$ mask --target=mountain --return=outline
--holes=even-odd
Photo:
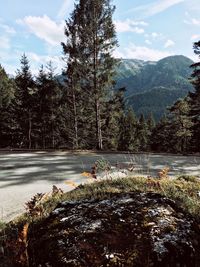
[[[125,97],[128,106],[132,106],[137,115],[143,114],[148,115],[151,111],[157,121],[161,118],[166,111],[167,107],[172,105],[177,99],[186,96],[188,92],[194,90],[188,79],[191,75],[192,71],[190,67],[193,62],[191,59],[181,55],[177,55],[164,58],[159,61],[146,61],[135,59],[122,59],[116,69],[116,74],[115,78],[116,84],[115,89],[125,87],[126,89]],[[62,85],[64,83],[64,79],[63,75],[59,75],[57,78]]]
[[[156,121],[159,121],[162,116],[166,113],[167,109],[167,107],[171,106],[177,99],[182,98],[186,96],[189,90],[185,90],[173,88],[168,89],[160,86],[161,87],[154,87],[152,90],[134,94],[126,99],[127,101],[127,105],[132,107],[137,115],[143,114],[146,116],[151,113],[152,113]]]
[[[165,113],[167,107],[173,104],[177,99],[185,96],[193,88],[188,79],[191,75],[191,71],[190,65],[194,63],[192,60],[184,56],[179,56],[178,55],[164,58],[157,62],[128,59],[123,59],[117,68],[116,73],[116,88],[126,87],[126,97],[128,105],[133,107],[137,115],[144,113],[145,116],[151,111],[157,120]]]

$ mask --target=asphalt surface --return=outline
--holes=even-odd
[[[24,211],[24,203],[30,199],[34,194],[44,192],[50,192],[53,184],[67,191],[73,189],[72,182],[76,184],[85,183],[87,179],[81,174],[85,171],[90,171],[95,161],[103,157],[108,160],[113,167],[116,163],[130,163],[134,165],[134,169],[133,174],[146,175],[157,175],[158,171],[168,166],[170,170],[169,175],[174,176],[182,174],[187,174],[200,176],[200,157],[190,156],[159,155],[151,154],[110,154],[80,153],[58,152],[28,152],[24,153],[18,152],[0,152],[0,220],[7,221],[12,219],[17,215]]]

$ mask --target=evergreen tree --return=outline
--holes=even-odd
[[[171,124],[169,118],[166,116],[164,116],[156,125],[153,130],[151,136],[150,140],[151,146],[151,150],[157,152],[172,152],[172,150],[174,146],[175,145],[171,143],[173,135],[173,129],[171,126]]]
[[[145,151],[147,150],[148,140],[148,127],[147,123],[143,114],[141,114],[141,115],[138,122],[137,133],[137,137],[139,144],[139,150],[141,151]]]
[[[131,151],[135,152],[138,151],[139,145],[137,135],[137,130],[138,124],[137,119],[132,109],[130,108],[129,107],[127,114],[124,115],[121,125],[120,137],[119,140],[118,149],[122,151]]]
[[[17,104],[16,105],[17,111],[16,109],[18,120],[18,122],[20,126],[20,131],[19,135],[20,141],[20,146],[31,148],[32,148],[32,135],[33,135],[32,131],[33,127],[34,113],[33,111],[35,103],[34,99],[36,91],[34,82],[33,77],[30,70],[29,62],[25,54],[24,54],[21,59],[21,69],[17,71],[17,74],[15,80],[17,86],[16,97]]]
[[[36,146],[42,147],[44,149],[49,146],[48,145],[49,141],[48,142],[49,126],[49,112],[50,114],[49,105],[49,89],[47,85],[48,83],[48,79],[47,74],[44,69],[43,65],[42,65],[36,78],[37,94],[37,99],[38,99],[37,103],[36,118],[37,122],[36,139]]]
[[[117,150],[120,136],[121,128],[123,128],[122,123],[124,118],[125,108],[125,103],[124,98],[125,88],[120,88],[114,92],[112,97],[110,98],[105,107],[105,112],[104,112],[102,128],[105,137],[104,140],[104,148],[108,149]]]
[[[81,56],[80,45],[78,37],[77,25],[76,16],[76,9],[72,14],[70,20],[66,21],[65,34],[67,38],[66,43],[62,43],[63,49],[64,54],[67,55],[67,67],[65,71],[63,71],[63,76],[65,76],[65,83],[66,89],[65,93],[64,98],[67,103],[67,111],[68,115],[67,117],[68,121],[67,126],[68,124],[67,132],[68,138],[70,141],[72,149],[78,149],[81,141],[79,136],[80,132],[80,126],[81,116],[80,112],[82,109],[81,107],[82,103],[80,97],[80,89],[81,77],[80,73],[82,73],[81,68],[81,64],[79,64]]]
[[[58,146],[60,139],[59,141],[60,135],[59,131],[60,117],[61,107],[60,103],[62,96],[61,88],[55,77],[55,69],[53,66],[51,60],[47,65],[47,83],[49,94],[48,96],[49,100],[49,113],[50,137],[50,147],[54,148]]]
[[[195,91],[189,93],[190,114],[193,124],[193,141],[192,139],[193,146],[193,150],[196,151],[200,152],[200,62],[196,62],[198,63],[194,63],[191,67],[193,68],[192,79],[192,83],[195,89]],[[194,52],[200,59],[200,41],[194,43]]]
[[[152,113],[150,113],[148,117],[147,115],[147,122],[148,130],[151,132],[154,128],[156,124]]]
[[[14,137],[14,131],[16,130],[17,126],[17,122],[16,122],[14,114],[15,114],[14,109],[14,102],[16,86],[13,80],[9,78],[4,69],[0,66],[0,146],[3,147],[7,146],[11,146],[14,141],[13,139]]]
[[[147,122],[146,120],[147,126],[147,149],[148,151],[151,150],[151,147],[152,143],[151,145],[152,134],[154,129],[156,125],[154,118],[152,113],[150,113],[147,118]]]
[[[171,137],[174,142],[174,146],[173,147],[175,152],[179,152],[183,153],[189,150],[189,142],[191,138],[192,134],[191,128],[192,124],[189,114],[190,109],[189,108],[188,99],[186,98],[184,99],[178,100],[169,110],[171,114],[171,127],[173,130],[173,136]]]
[[[69,51],[68,43],[63,45],[64,53],[69,55],[69,64],[73,63],[73,72],[75,76],[79,75],[79,84],[81,84],[81,95],[84,96],[83,107],[83,113],[86,120],[85,122],[89,130],[87,139],[95,143],[96,148],[101,149],[103,148],[103,142],[102,123],[103,113],[105,110],[106,101],[109,96],[109,91],[113,84],[114,66],[116,62],[111,55],[113,50],[117,44],[114,25],[112,21],[112,15],[115,9],[110,4],[110,0],[80,0],[80,3],[76,5],[70,20],[66,24],[66,29],[65,33],[67,38],[71,40],[71,45]],[[77,59],[72,61],[71,58]],[[96,133],[92,133],[94,129]],[[96,138],[92,138],[94,135]]]
[[[37,119],[37,143],[39,146],[44,148],[49,147],[53,148],[57,147],[60,142],[60,136],[61,118],[62,107],[61,100],[62,96],[61,87],[57,81],[54,72],[54,68],[51,62],[49,62],[45,71],[42,65],[36,80],[37,92],[37,110],[35,110],[36,115]]]

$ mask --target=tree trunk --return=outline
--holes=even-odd
[[[102,150],[103,148],[102,133],[101,126],[100,105],[99,100],[96,100],[96,134],[98,142],[97,147],[97,149]]]
[[[102,150],[103,148],[102,136],[101,121],[100,105],[100,101],[99,98],[100,98],[98,90],[101,88],[97,88],[97,74],[98,56],[98,50],[97,45],[98,47],[97,40],[97,25],[94,25],[93,40],[93,68],[94,74],[93,79],[95,98],[95,104],[96,122],[96,131],[97,145],[97,149]],[[96,23],[96,14],[95,5],[94,8],[94,20]]]
[[[74,142],[73,147],[74,149],[78,149],[78,122],[77,113],[76,100],[76,96],[74,90],[73,91],[73,104],[74,120],[74,126],[75,138],[73,144]]]
[[[51,97],[51,127],[52,141],[52,146],[53,150],[55,147],[55,143],[54,128],[54,118],[55,120],[54,115],[54,110],[53,101],[53,97]]]
[[[46,136],[46,132],[45,127],[42,127],[42,145],[44,150],[46,148],[46,144],[45,140]],[[45,121],[44,123],[46,123]]]
[[[29,120],[28,118],[29,122],[28,135],[28,142],[29,146],[28,144],[29,148],[30,149],[31,149],[32,143],[31,142],[32,140],[31,139],[32,125],[31,114],[30,109],[28,113],[29,115]]]
[[[55,147],[55,143],[54,130],[54,121],[52,121],[52,146],[53,150]]]

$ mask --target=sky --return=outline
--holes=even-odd
[[[184,55],[196,61],[197,59],[193,52],[193,42],[200,40],[200,7],[199,0],[114,0],[110,2],[117,7],[116,8],[113,18],[115,24],[119,46],[114,52],[114,56],[120,58],[132,58],[141,59],[147,61],[157,61],[165,57],[172,55]],[[41,65],[45,65],[51,60],[56,68],[56,72],[59,73],[64,65],[62,48],[60,43],[66,40],[64,33],[65,20],[69,18],[74,6],[75,0],[0,0],[1,5],[0,14],[0,63],[6,70],[10,74],[15,74],[16,69],[20,68],[20,58],[24,52],[30,61],[32,71],[35,75]]]

